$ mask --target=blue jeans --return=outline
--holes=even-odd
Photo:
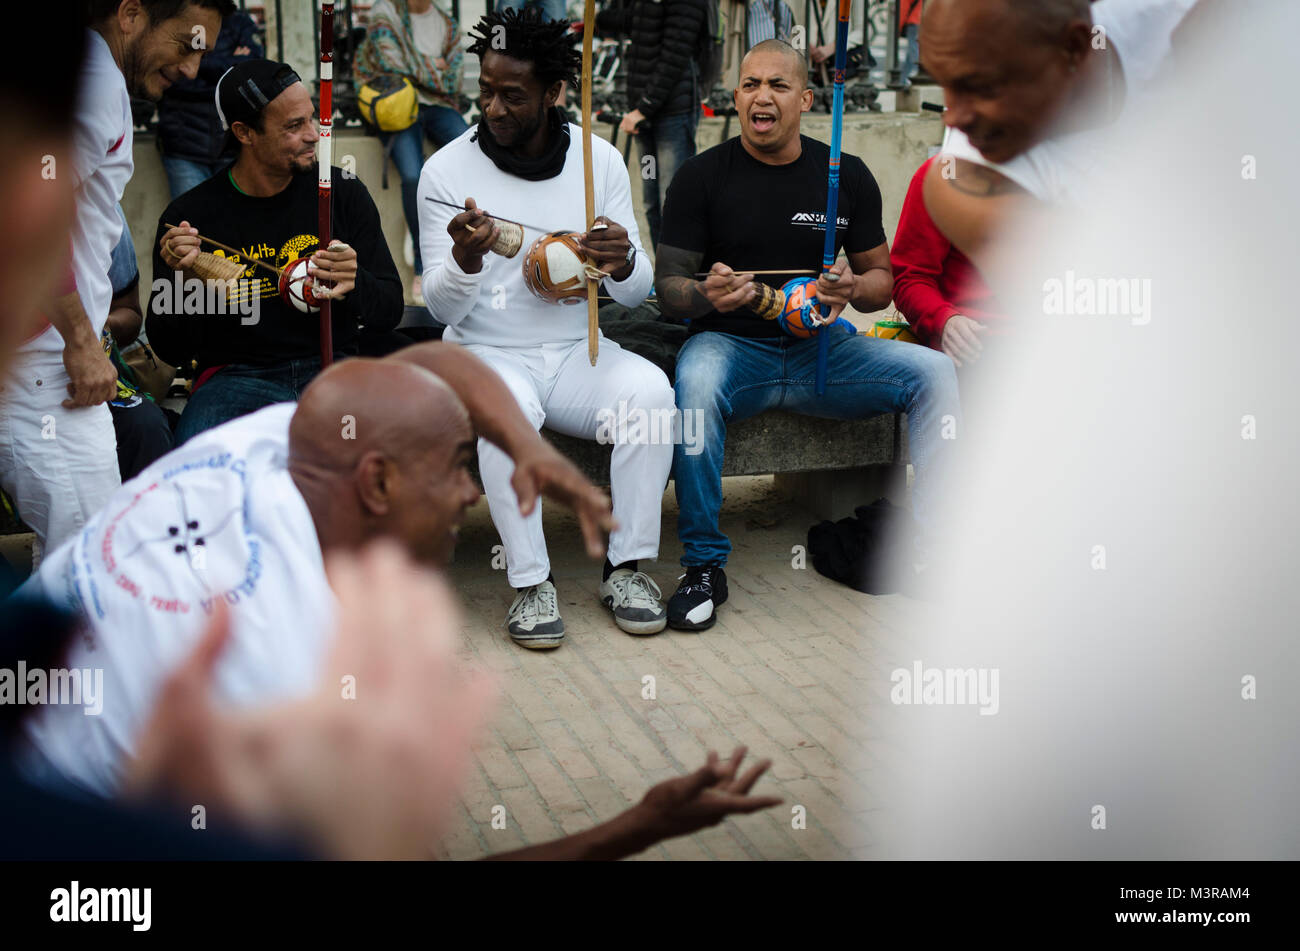
[[[497,10],[510,9],[522,11],[525,6],[530,5],[540,6],[544,19],[552,21],[567,18],[567,5],[565,0],[498,0],[495,6]]]
[[[407,129],[397,133],[380,133],[380,139],[386,144],[392,139],[391,155],[401,179],[403,209],[414,246],[414,270],[417,275],[422,273],[422,258],[420,249],[418,204],[417,195],[420,176],[424,162],[423,139],[425,135],[439,148],[466,132],[468,126],[461,114],[450,107],[420,104],[417,121]]]
[[[675,172],[684,162],[695,154],[698,111],[694,109],[689,112],[655,117],[648,127],[643,123],[638,134],[642,157],[641,174],[643,185],[643,202],[652,244],[656,251],[662,218],[662,205]],[[647,157],[654,157],[653,164],[645,162]]]
[[[908,417],[909,451],[916,475],[913,491],[914,514],[923,532],[927,529],[935,463],[946,451],[941,434],[949,415],[955,428],[960,414],[957,380],[951,358],[924,346],[839,332],[831,337],[824,396],[815,394],[817,341],[791,338],[750,339],[718,332],[701,332],[689,338],[677,358],[675,391],[679,411],[698,413],[694,423],[700,439],[688,447],[684,441],[675,447],[674,478],[679,509],[678,530],[684,549],[682,565],[725,564],[732,545],[719,528],[726,425],[775,408],[825,418],[852,419],[905,411]]]
[[[915,24],[909,24],[904,28],[903,35],[907,42],[907,47],[905,55],[900,67],[902,81],[906,85],[910,84],[910,80],[919,72],[919,27]]]
[[[226,167],[230,162],[220,162],[213,164],[208,164],[181,158],[163,156],[162,161],[169,185],[170,197],[173,199],[197,186]]]
[[[297,359],[269,366],[228,365],[217,372],[193,393],[182,412],[175,434],[175,443],[178,447],[195,435],[234,419],[276,403],[298,400],[303,390],[321,370],[320,357]]]

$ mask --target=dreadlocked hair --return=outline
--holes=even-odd
[[[481,60],[487,52],[498,52],[513,59],[532,62],[535,74],[546,88],[561,80],[575,86],[582,62],[580,51],[575,47],[568,19],[546,21],[537,7],[529,6],[522,10],[497,8],[480,19],[470,33],[474,41],[467,51]]]

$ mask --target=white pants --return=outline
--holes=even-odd
[[[13,501],[18,513],[37,535],[32,568],[37,568],[43,551],[50,551],[80,530],[120,485],[114,426],[107,404],[66,410],[61,404],[68,396],[69,379],[60,352],[35,351],[18,354],[9,372],[0,381],[0,484]]]
[[[664,439],[660,430],[616,424],[630,414],[662,419],[675,413],[674,393],[664,373],[646,359],[628,352],[601,335],[597,366],[590,366],[586,342],[546,344],[532,350],[474,345],[464,347],[492,367],[515,397],[526,418],[539,430],[543,424],[566,435],[587,439],[610,439],[613,443],[610,477],[614,517],[620,526],[610,537],[607,556],[613,564],[658,556],[661,502],[673,460],[672,438]],[[509,584],[524,588],[544,581],[550,572],[539,503],[528,518],[521,517],[511,482],[515,465],[498,447],[479,439],[479,468],[490,512],[505,549]]]

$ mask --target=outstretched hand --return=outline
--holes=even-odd
[[[750,790],[771,765],[771,760],[762,760],[738,776],[739,767],[748,749],[742,746],[733,751],[731,760],[721,763],[716,752],[710,751],[706,764],[693,773],[661,782],[648,790],[639,807],[654,841],[690,834],[719,823],[732,814],[748,814],[778,805],[784,800],[773,796],[749,796]]]

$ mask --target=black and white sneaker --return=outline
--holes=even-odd
[[[564,639],[564,625],[558,610],[556,589],[551,581],[547,580],[522,590],[511,605],[507,619],[507,629],[512,639],[520,646],[531,649],[544,649],[558,647]]]
[[[687,566],[682,582],[668,603],[668,625],[675,629],[693,631],[705,630],[716,622],[716,607],[726,602],[728,596],[725,572],[721,565]]]

